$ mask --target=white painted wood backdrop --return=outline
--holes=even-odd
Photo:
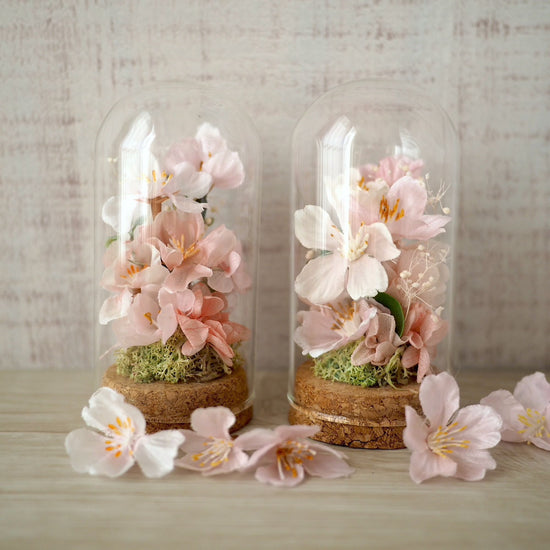
[[[192,79],[214,83],[244,105],[254,119],[263,141],[264,158],[259,355],[259,368],[285,368],[287,364],[288,320],[288,218],[289,140],[293,126],[308,104],[326,89],[349,80],[376,77],[400,79],[418,83],[447,109],[459,130],[462,150],[461,218],[458,245],[458,321],[456,333],[460,365],[481,367],[502,365],[538,369],[550,366],[550,113],[550,3],[540,0],[429,0],[221,1],[205,0],[121,1],[4,0],[0,1],[0,172],[2,237],[0,243],[0,355],[2,368],[79,367],[91,365],[93,350],[92,300],[95,284],[92,274],[93,240],[93,148],[96,131],[111,105],[130,91],[156,80]]]

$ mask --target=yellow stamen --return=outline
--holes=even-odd
[[[285,478],[285,472],[290,472],[293,478],[298,477],[298,470],[296,466],[301,466],[304,460],[313,460],[316,453],[314,450],[310,449],[308,445],[296,441],[288,440],[284,444],[279,447],[276,452],[278,470],[281,479]]]
[[[456,422],[445,427],[439,426],[437,431],[429,436],[428,441],[428,445],[433,452],[439,456],[444,457],[454,452],[452,448],[468,448],[470,444],[470,440],[465,440],[455,439],[455,435],[460,433],[467,429],[467,425],[458,428],[458,423]]]
[[[405,211],[403,208],[399,209],[400,199],[398,198],[391,210],[386,196],[383,196],[380,202],[379,212],[380,218],[386,224],[389,220],[395,219],[395,221],[402,219],[405,215]]]
[[[525,429],[519,430],[518,433],[522,435],[526,435],[528,437],[541,438],[550,437],[550,433],[546,426],[546,417],[538,411],[529,408],[525,410],[527,414],[518,416],[519,421],[525,426]]]

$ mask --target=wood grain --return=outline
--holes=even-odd
[[[151,81],[189,79],[211,83],[247,107],[258,128],[264,148],[261,278],[258,340],[259,368],[286,368],[286,354],[279,351],[289,344],[288,208],[289,140],[294,125],[308,104],[321,93],[336,84],[360,78],[393,78],[416,82],[447,109],[457,125],[462,147],[461,215],[458,229],[456,364],[480,367],[498,364],[522,368],[549,366],[550,292],[546,274],[550,271],[550,218],[547,213],[550,202],[550,3],[537,0],[452,0],[290,1],[271,2],[215,0],[118,1],[3,0],[0,24],[0,176],[2,231],[0,239],[0,363],[3,368],[77,368],[93,364],[93,295],[97,282],[93,277],[93,152],[95,135],[102,119],[115,100]]]
[[[108,547],[146,549],[156,547],[206,549],[354,549],[361,548],[394,549],[406,547],[411,550],[431,548],[465,549],[546,549],[550,530],[547,518],[547,487],[550,482],[550,455],[545,451],[523,444],[501,444],[491,452],[499,465],[480,483],[438,478],[417,486],[408,478],[409,451],[344,449],[356,471],[350,478],[333,480],[311,478],[292,490],[277,489],[257,483],[251,474],[222,476],[216,480],[180,470],[158,480],[147,480],[136,467],[115,481],[72,472],[62,444],[67,432],[83,425],[79,415],[93,389],[84,371],[0,371],[0,549],[5,550],[33,548],[47,549]],[[285,373],[261,373],[252,427],[267,427],[286,423]],[[473,403],[498,387],[512,389],[519,375],[515,371],[471,370],[459,374],[463,404]]]

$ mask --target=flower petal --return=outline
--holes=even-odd
[[[427,444],[428,428],[423,417],[418,414],[415,409],[409,406],[405,406],[406,426],[403,432],[403,439],[406,447],[413,451],[424,451],[428,448]]]
[[[388,276],[383,266],[376,258],[365,255],[350,264],[347,286],[347,290],[350,296],[354,301],[364,297],[373,297],[379,292],[386,291],[388,284]]]
[[[502,419],[502,424],[501,437],[503,441],[514,442],[520,442],[525,441],[525,437],[520,432],[526,427],[520,422],[519,417],[526,414],[525,408],[521,404],[509,391],[501,389],[493,392],[479,401],[482,405],[491,406]]]
[[[444,372],[439,374],[426,376],[423,380],[420,388],[419,395],[422,408],[425,415],[432,427],[445,426],[454,413],[459,409],[459,388],[456,380],[449,374]]]
[[[304,477],[304,470],[302,466],[298,465],[295,468],[295,476],[291,473],[286,474],[284,470],[280,471],[276,463],[272,463],[272,464],[258,468],[255,474],[255,478],[260,482],[282,487],[292,487],[297,485],[303,481]]]
[[[456,475],[457,464],[449,458],[439,456],[426,449],[425,451],[416,451],[412,453],[410,463],[409,472],[413,481],[420,483],[430,478],[438,476],[449,477]]]
[[[106,438],[90,430],[82,428],[73,431],[68,434],[65,440],[65,446],[66,450],[69,455],[72,467],[79,473],[88,473],[92,475],[105,475],[109,477],[118,477],[127,471],[134,463],[134,459],[127,447],[123,447],[118,451],[106,449],[111,446],[107,443]]]
[[[322,208],[316,205],[307,205],[302,209],[296,211],[294,216],[296,237],[305,248],[317,250],[328,250],[332,251],[336,249],[338,245],[338,241],[336,237],[340,232],[331,219],[328,213]]]
[[[296,278],[295,285],[295,289],[298,295],[314,304],[324,304],[337,299],[345,288],[345,280],[347,269],[347,261],[338,254],[334,254],[322,255],[308,262]]]
[[[471,405],[459,410],[454,422],[463,430],[460,434],[460,439],[469,441],[469,445],[468,449],[486,449],[491,448],[498,444],[501,438],[500,430],[502,426],[502,420],[492,407],[483,405]]]
[[[229,432],[230,427],[235,423],[236,418],[232,411],[226,407],[218,406],[220,407],[199,408],[192,412],[191,419],[191,426],[194,431],[203,436],[208,437],[213,437],[223,439],[231,439]]]
[[[346,456],[342,453],[327,447],[315,444],[309,444],[310,449],[317,452],[312,459],[304,462],[304,469],[309,475],[321,477],[327,479],[331,479],[341,477],[346,477],[352,474],[355,470],[346,463]]]
[[[400,255],[400,251],[393,243],[392,235],[386,226],[382,223],[377,222],[368,226],[368,254],[376,258],[381,262],[394,259]]]
[[[484,478],[486,470],[492,470],[496,468],[496,463],[487,450],[478,450],[472,451],[468,450],[461,453],[456,453],[454,457],[457,463],[457,467],[455,476],[466,481],[476,481]]]
[[[514,396],[526,409],[529,408],[541,412],[547,407],[550,402],[550,384],[546,379],[545,375],[541,372],[536,372],[521,379],[515,387]]]
[[[85,407],[82,411],[82,417],[87,425],[100,431],[106,434],[112,431],[109,425],[117,425],[117,419],[124,420],[129,416],[135,429],[135,435],[138,436],[145,433],[145,420],[140,410],[134,406],[124,401],[124,397],[110,388],[102,387],[97,390],[90,398],[89,403],[89,407]]]
[[[170,472],[174,466],[174,459],[177,455],[179,446],[184,442],[185,438],[183,434],[177,430],[164,430],[151,435],[146,435],[139,439],[134,450],[134,456],[141,469],[146,476],[152,478],[158,478]]]

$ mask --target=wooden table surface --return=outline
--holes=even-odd
[[[438,478],[417,486],[408,476],[409,451],[346,450],[356,474],[347,479],[329,480],[310,478],[294,489],[279,489],[256,482],[251,474],[207,478],[180,469],[159,480],[146,479],[136,467],[117,480],[80,475],[71,469],[63,444],[67,432],[83,425],[79,414],[95,387],[91,374],[81,371],[0,371],[0,548],[76,549],[81,548],[284,549],[428,548],[539,549],[550,547],[549,497],[550,454],[532,446],[502,443],[492,452],[499,466],[480,483]],[[255,419],[251,425],[269,427],[286,422],[286,373],[262,373],[258,376]],[[457,375],[465,404],[472,403],[498,387],[511,388],[524,373],[463,371]]]

